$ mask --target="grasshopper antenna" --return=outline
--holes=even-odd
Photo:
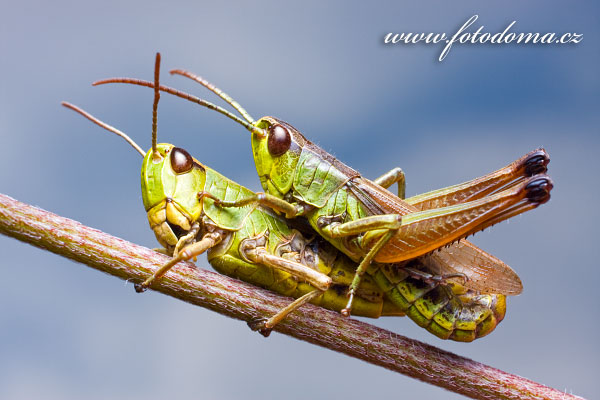
[[[153,102],[152,125],[152,147],[153,159],[156,161],[162,158],[157,150],[157,113],[158,103],[160,99],[159,82],[160,69],[161,55],[157,51],[156,56],[154,74],[154,98]]]
[[[237,122],[251,132],[256,134],[260,137],[266,137],[266,132],[262,129],[255,126],[251,123],[240,118],[225,109],[205,100],[178,90],[164,85],[158,85],[159,90],[195,103],[220,113]],[[112,83],[122,83],[148,87],[155,89],[155,85],[154,83],[143,80],[131,78],[111,78],[107,79],[101,80],[92,83],[93,86]]]
[[[94,123],[111,132],[121,137],[125,140],[137,151],[144,157],[145,155],[144,151],[127,135],[121,131],[117,129],[112,126],[105,123],[78,107],[70,103],[64,101],[60,103],[65,107],[70,109],[80,114]]]
[[[168,72],[173,75],[174,74],[183,76],[193,80],[205,87],[220,97],[238,111],[247,122],[253,124],[255,121],[243,107],[236,101],[230,96],[203,78],[188,71],[179,69],[174,69]]]

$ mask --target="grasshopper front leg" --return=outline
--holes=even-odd
[[[208,233],[199,241],[188,245],[182,248],[171,260],[155,271],[153,275],[147,278],[143,283],[135,284],[134,287],[136,292],[140,293],[146,291],[154,281],[160,278],[174,266],[181,261],[187,261],[202,254],[222,241],[224,234],[222,233]]]
[[[304,205],[292,204],[268,193],[259,192],[246,198],[235,201],[226,201],[218,198],[212,194],[207,192],[201,192],[197,194],[200,200],[204,197],[212,199],[217,206],[234,208],[237,207],[242,207],[251,204],[261,205],[284,214],[286,218],[291,219],[303,215],[307,209]]]

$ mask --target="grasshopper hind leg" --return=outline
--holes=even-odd
[[[306,303],[321,295],[324,291],[316,289],[308,293],[307,293],[295,300],[287,306],[279,311],[268,319],[261,318],[250,321],[246,324],[254,331],[257,331],[267,338],[274,327],[286,317],[290,313]]]
[[[468,278],[465,274],[460,272],[443,274],[437,274],[431,273],[409,266],[399,267],[408,274],[411,278],[420,280],[427,284],[432,286],[442,284],[447,284],[450,280],[457,279],[461,279],[464,286],[468,282]]]
[[[449,206],[476,200],[503,190],[509,189],[536,175],[546,174],[550,159],[548,153],[543,149],[537,149],[530,152],[508,165],[496,171],[464,183],[455,185],[421,194],[405,199],[408,203],[420,210],[425,210]]]

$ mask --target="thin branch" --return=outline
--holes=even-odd
[[[312,305],[304,305],[300,311],[292,314],[276,327],[277,331],[409,376],[476,399],[574,399],[579,398],[431,346],[364,323]],[[61,255],[123,279],[139,282],[168,260],[166,256],[83,225],[77,222],[17,201],[0,193],[0,232],[36,246]],[[234,279],[197,268],[191,263],[181,263],[152,286],[154,290],[237,319],[249,321],[259,317],[268,317],[289,303],[289,299]]]

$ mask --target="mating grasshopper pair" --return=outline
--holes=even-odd
[[[142,192],[148,218],[158,240],[174,258],[144,282],[136,285],[136,290],[143,291],[175,264],[208,251],[208,260],[217,271],[298,298],[267,321],[252,321],[251,326],[266,335],[288,313],[309,301],[343,313],[370,316],[407,314],[420,325],[439,337],[468,342],[492,331],[505,314],[505,295],[519,294],[522,289],[520,279],[507,265],[464,240],[456,242],[470,234],[546,202],[553,185],[544,173],[549,159],[544,150],[536,150],[497,172],[469,182],[403,200],[404,176],[397,168],[372,183],[310,142],[289,124],[271,117],[254,121],[241,106],[222,91],[201,78],[184,71],[171,71],[193,78],[221,97],[240,112],[244,120],[215,105],[159,84],[159,58],[157,54],[154,83],[120,77],[96,83],[122,82],[138,84],[154,88],[152,149],[145,154],[142,170]],[[220,175],[191,157],[185,150],[166,144],[156,144],[156,119],[159,91],[166,91],[216,110],[239,122],[252,132],[252,147],[258,173],[266,193],[254,193]],[[312,233],[291,228],[285,218],[304,217],[318,234],[312,241],[305,238]],[[395,196],[383,188],[398,182],[400,196]]]

